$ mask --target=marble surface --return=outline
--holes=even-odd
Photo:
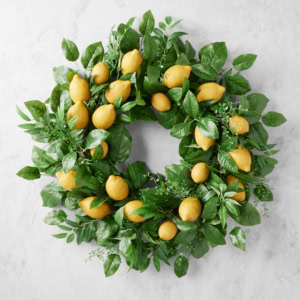
[[[300,141],[299,104],[300,88],[299,81],[300,59],[300,4],[298,0],[210,1],[175,0],[171,1],[79,0],[58,1],[20,0],[1,0],[0,5],[0,168],[0,299],[6,300],[101,299],[206,299],[241,300],[256,299],[300,300],[300,235]],[[41,207],[40,190],[49,181],[48,177],[31,183],[15,176],[20,167],[31,164],[32,139],[16,126],[22,122],[15,110],[15,105],[23,106],[23,101],[35,99],[46,100],[54,85],[52,78],[52,67],[66,63],[60,48],[62,38],[66,37],[76,42],[81,51],[89,44],[98,40],[105,42],[112,26],[128,20],[132,16],[140,16],[150,7],[158,20],[168,15],[184,19],[179,29],[190,33],[189,38],[197,49],[205,43],[226,40],[231,59],[242,53],[255,53],[259,56],[252,69],[244,73],[251,83],[253,91],[262,92],[271,99],[267,109],[282,111],[289,121],[278,129],[270,129],[270,141],[278,144],[282,151],[275,157],[281,162],[269,179],[274,189],[275,201],[268,205],[269,217],[263,217],[261,226],[246,228],[247,240],[247,251],[243,252],[230,245],[213,249],[203,260],[191,260],[189,274],[180,280],[164,265],[158,274],[153,267],[141,274],[131,271],[123,264],[115,276],[105,279],[102,270],[102,263],[95,259],[91,262],[84,261],[96,245],[84,244],[79,247],[74,243],[69,245],[50,236],[58,230],[41,222],[50,209]],[[142,159],[152,166],[153,171],[163,172],[163,165],[179,161],[177,150],[178,142],[156,124],[130,127],[134,137],[132,160]]]

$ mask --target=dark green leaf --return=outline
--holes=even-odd
[[[180,278],[186,275],[188,270],[189,265],[189,261],[188,260],[185,256],[181,255],[177,257],[174,264],[174,271],[177,277]]]
[[[96,196],[93,200],[90,205],[90,209],[96,208],[100,206],[104,203],[105,203],[107,199],[102,196],[104,195],[100,195]]]
[[[175,240],[173,241],[177,244],[185,244],[190,242],[193,241],[197,233],[197,231],[195,230],[191,230],[187,231],[181,231],[177,234]]]
[[[52,211],[48,213],[48,214],[44,219],[44,223],[45,223],[49,225],[56,225],[60,224],[65,221],[65,220],[67,217],[66,213],[62,210],[52,210]]]
[[[230,156],[229,154],[222,150],[219,150],[218,155],[218,161],[221,166],[227,171],[232,172],[238,172],[238,168],[236,164]]]
[[[246,249],[246,236],[243,230],[239,227],[235,227],[229,234],[230,238],[231,241],[234,246],[241,249],[245,251]]]
[[[17,175],[27,180],[32,180],[37,179],[41,177],[39,169],[35,167],[27,166],[23,168],[15,175]]]
[[[170,133],[171,135],[172,136],[180,139],[190,134],[191,132],[191,124],[187,123],[180,123],[176,125],[172,128],[172,129]]]
[[[158,118],[159,121],[162,126],[167,129],[171,129],[173,127],[177,124],[183,122],[184,118],[184,116],[181,111],[177,105],[173,105],[169,111],[159,113]]]
[[[226,223],[227,219],[227,210],[225,205],[223,205],[225,204],[221,205],[219,212],[220,219],[222,227],[225,228]]]
[[[211,119],[207,117],[203,117],[197,122],[197,126],[199,129],[200,133],[204,136],[208,138],[214,139],[218,139],[219,137],[219,133],[218,128],[215,122]]]
[[[216,227],[212,225],[208,224],[204,224],[204,234],[206,239],[210,242],[217,245],[225,245],[226,243],[225,239],[223,235],[220,230]]]
[[[251,54],[243,54],[234,59],[233,64],[234,68],[238,71],[240,71],[248,69],[253,65],[256,59],[257,55]]]
[[[267,144],[268,138],[269,137],[268,132],[264,129],[263,125],[259,122],[250,126],[250,130],[248,134],[248,137],[256,142],[256,143],[261,144]]]
[[[168,91],[168,95],[170,99],[177,103],[181,100],[182,96],[182,88],[176,87],[178,88],[173,88]]]
[[[199,107],[198,102],[194,94],[190,91],[188,91],[184,99],[183,104],[184,109],[187,114],[193,117],[195,117],[197,116],[199,111]]]
[[[245,226],[253,226],[259,224],[260,224],[261,221],[259,212],[257,210],[253,205],[247,202],[244,202],[240,207],[240,215],[238,216],[231,215],[232,218],[239,224]]]
[[[157,54],[157,45],[154,38],[148,34],[146,34],[144,40],[144,52],[143,56],[146,61],[151,62],[156,58]]]
[[[134,108],[129,111],[129,116],[134,120],[142,120],[146,122],[151,122],[157,120],[157,119],[151,107],[147,106],[135,106]]]
[[[198,240],[193,241],[192,245],[193,247],[191,251],[192,256],[198,259],[199,259],[205,255],[209,250],[209,245],[207,241],[208,240],[202,239]]]
[[[39,117],[43,117],[46,110],[46,106],[43,102],[36,100],[33,100],[25,102],[25,104],[28,110],[31,112],[32,107],[36,113],[37,113]]]
[[[75,61],[77,60],[79,56],[79,52],[77,47],[74,42],[73,42],[69,40],[64,38],[62,44],[62,49],[64,54],[67,59],[67,60],[71,61]]]
[[[215,218],[217,214],[217,207],[219,200],[217,197],[214,197],[210,199],[205,203],[204,209],[201,216],[204,220],[205,219],[209,220]]]
[[[227,91],[232,94],[237,95],[243,95],[250,91],[251,89],[249,82],[243,76],[238,73],[234,74],[231,74],[226,77],[226,79]]]
[[[98,62],[102,60],[104,54],[104,50],[101,42],[97,42],[88,46],[81,56],[81,62],[83,66],[85,69],[90,68],[91,68]]]
[[[116,254],[109,254],[104,262],[104,272],[106,277],[108,277],[112,275],[117,271],[119,267],[121,262],[120,255]]]
[[[249,109],[250,111],[254,111],[257,113],[262,114],[263,111],[267,105],[269,101],[269,99],[265,96],[262,94],[258,93],[254,93],[247,96],[247,98],[249,105]]]
[[[273,194],[271,190],[266,186],[261,184],[254,186],[254,193],[257,198],[261,201],[273,201]]]
[[[153,263],[155,267],[155,269],[158,271],[156,272],[160,272],[160,264],[159,257],[156,255],[154,255],[153,258]]]
[[[43,201],[43,206],[46,207],[52,207],[50,208],[57,206],[62,200],[64,196],[64,195],[61,191],[61,187],[58,186],[56,182],[52,182],[44,187],[41,192],[41,196]]]
[[[276,112],[269,112],[265,114],[264,114],[262,118],[263,123],[268,126],[273,127],[277,127],[281,125],[287,121],[285,117],[280,113]]]
[[[173,164],[165,167],[165,171],[167,179],[168,184],[171,186],[175,189],[179,189],[185,187],[189,188],[193,186],[194,184],[191,178],[190,171],[187,167],[180,165]]]
[[[139,36],[137,32],[133,29],[132,28],[128,28],[125,32],[120,42],[120,48],[123,53],[126,53],[130,51],[135,49],[139,49]]]
[[[199,63],[198,64],[192,65],[192,72],[197,76],[202,79],[216,81],[217,79],[217,73],[210,65]]]
[[[155,25],[155,21],[152,13],[151,10],[149,10],[143,15],[142,20],[139,26],[139,31],[140,31],[142,35],[149,34],[153,31]]]
[[[125,173],[127,178],[131,181],[135,189],[139,189],[149,181],[149,177],[147,176],[149,172],[147,167],[145,163],[140,161],[136,161],[136,162],[132,164],[128,164],[128,167],[126,173]]]

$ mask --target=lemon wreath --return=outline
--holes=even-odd
[[[46,144],[43,148],[33,146],[32,157],[33,165],[19,170],[18,175],[28,180],[39,179],[41,174],[58,177],[41,191],[43,206],[53,208],[45,218],[44,223],[59,227],[63,232],[53,235],[70,243],[75,239],[78,243],[96,241],[99,247],[90,253],[90,258],[95,256],[104,260],[104,272],[107,277],[118,271],[122,255],[128,266],[141,272],[145,271],[152,260],[158,272],[162,261],[169,265],[171,257],[175,257],[174,272],[179,278],[187,273],[190,256],[200,258],[208,252],[209,248],[225,244],[228,217],[241,226],[251,226],[261,223],[260,214],[256,208],[259,201],[265,203],[274,199],[264,177],[272,171],[278,160],[270,157],[278,152],[273,144],[268,144],[268,134],[263,125],[277,127],[286,121],[282,114],[275,112],[263,112],[269,100],[264,94],[256,93],[249,94],[251,84],[239,73],[252,66],[256,58],[254,54],[243,54],[234,59],[231,65],[224,67],[227,57],[227,49],[224,42],[211,43],[201,48],[198,55],[187,39],[184,44],[181,38],[186,32],[171,32],[180,21],[174,22],[168,17],[156,27],[153,14],[149,10],[143,16],[139,25],[139,32],[132,28],[135,18],[111,31],[107,51],[100,41],[89,45],[81,56],[82,71],[77,63],[75,69],[64,66],[54,67],[53,72],[56,84],[49,99],[44,102],[36,100],[24,102],[32,117],[28,116],[17,107],[18,114],[28,123],[19,125],[37,142]],[[118,164],[126,161],[130,155],[132,137],[123,124],[132,123],[136,120],[157,121],[174,137],[180,139],[179,153],[182,158],[180,165],[173,164],[165,167],[165,176],[151,173],[145,163],[140,161],[128,165],[124,173],[119,171]],[[242,227],[236,226],[228,233],[232,244],[242,250],[246,250],[246,237]],[[78,48],[71,40],[63,39],[62,49],[67,60],[74,62],[79,58]],[[66,210],[75,212],[67,216]],[[251,191],[255,197],[250,200]]]

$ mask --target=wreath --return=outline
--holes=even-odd
[[[25,166],[16,174],[28,180],[38,179],[42,175],[57,176],[55,180],[42,189],[41,196],[45,207],[53,208],[43,220],[47,224],[56,226],[63,232],[53,235],[70,243],[75,239],[78,245],[95,241],[99,247],[90,253],[89,258],[97,257],[104,261],[105,276],[113,275],[118,269],[123,256],[129,268],[144,272],[152,261],[158,272],[162,261],[169,265],[174,256],[174,273],[180,278],[187,273],[190,257],[201,258],[212,248],[225,244],[228,217],[241,226],[257,225],[262,221],[257,206],[262,200],[262,211],[266,214],[266,202],[274,200],[265,178],[274,168],[278,161],[271,157],[279,151],[274,149],[276,144],[268,144],[268,134],[263,125],[275,127],[287,121],[282,114],[275,112],[262,113],[270,100],[261,93],[248,93],[251,89],[248,80],[239,73],[251,67],[257,58],[255,54],[243,54],[234,59],[231,65],[224,67],[227,57],[226,42],[216,42],[203,46],[198,54],[188,40],[182,42],[182,37],[188,33],[173,30],[181,21],[174,22],[170,16],[156,26],[152,11],[146,11],[139,24],[139,32],[131,26],[135,23],[135,17],[110,32],[107,50],[98,42],[89,45],[81,56],[81,67],[77,62],[79,55],[78,47],[70,40],[63,38],[62,49],[67,61],[76,62],[75,68],[60,66],[52,69],[56,85],[45,102],[35,100],[24,102],[32,117],[17,108],[17,112],[27,123],[19,125],[37,142],[46,144],[43,148],[34,146],[32,152],[33,166]],[[126,171],[120,172],[117,164],[126,162],[130,155],[132,137],[124,125],[136,120],[157,121],[175,138],[180,139],[179,153],[182,158],[180,165],[173,164],[165,167],[165,175],[151,173],[144,162],[138,161],[126,165]],[[228,233],[231,243],[242,250],[246,250],[246,234],[240,226],[236,226]]]

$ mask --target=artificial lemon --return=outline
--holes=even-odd
[[[132,73],[134,72],[138,72],[138,71],[143,60],[141,55],[140,52],[136,49],[126,53],[122,58],[121,63],[121,70],[122,74]]]
[[[163,84],[169,88],[180,87],[183,85],[184,79],[185,78],[189,78],[190,74],[192,69],[191,66],[174,65],[166,70],[163,77]]]
[[[89,84],[86,79],[81,78],[77,73],[73,78],[70,84],[69,88],[70,96],[73,102],[75,103],[79,101],[84,101],[88,102],[89,101],[91,96],[90,92],[90,88]]]
[[[215,143],[215,139],[208,138],[202,135],[200,132],[199,128],[196,125],[195,129],[194,134],[197,145],[200,147],[205,151],[206,151]]]
[[[154,108],[159,111],[162,112],[170,110],[171,106],[171,102],[170,100],[165,94],[161,93],[156,93],[152,95],[151,99],[151,103]]]
[[[101,144],[103,150],[103,154],[100,159],[102,159],[106,157],[108,152],[108,145],[104,140]],[[89,150],[91,151],[90,152],[91,156],[93,156],[96,149],[97,148],[93,148]]]
[[[106,186],[105,184],[107,194],[114,200],[121,200],[126,199],[129,193],[129,188],[127,183],[122,177],[118,176],[111,175],[106,182]]]
[[[96,109],[92,116],[92,121],[95,127],[99,129],[107,129],[112,126],[115,120],[116,116],[116,111],[113,105],[114,104],[106,104],[102,105]]]
[[[76,186],[76,171],[72,170],[70,170],[67,174],[66,172],[65,174],[63,170],[56,172],[56,176],[60,185],[65,189],[69,191],[72,191],[73,188],[79,188],[79,186]]]
[[[209,171],[206,167],[206,163],[205,162],[201,162],[194,165],[194,166],[192,170],[191,175],[192,178],[195,183],[201,183],[206,181],[209,175]]]
[[[105,83],[108,80],[109,76],[109,72],[110,72],[108,67],[107,66],[104,62],[99,62],[94,66],[92,70],[91,75],[93,78],[94,83],[98,85]]]
[[[134,200],[129,202],[124,206],[124,214],[127,219],[132,222],[137,223],[144,222],[145,218],[140,215],[136,214],[135,215],[131,215],[135,210],[144,206],[144,205],[145,204],[138,200]]]
[[[107,202],[105,202],[101,205],[99,207],[93,208],[91,210],[90,206],[92,202],[96,197],[95,196],[91,196],[79,201],[78,206],[79,204],[79,206],[87,216],[88,216],[95,219],[101,219],[110,214],[111,212],[109,205]]]
[[[89,120],[89,114],[88,110],[84,104],[82,103],[84,102],[79,101],[70,107],[67,113],[67,119],[68,121],[75,117],[77,117],[78,118],[76,122],[75,127],[77,129],[81,129],[85,128],[88,124]]]
[[[243,134],[249,132],[249,124],[247,120],[243,117],[237,115],[232,117],[229,120],[229,126],[232,131],[237,134]]]
[[[109,85],[105,92],[105,96],[108,102],[113,104],[119,97],[122,97],[122,102],[125,102],[128,98],[130,96],[131,90],[131,82],[128,80],[117,80],[113,82],[109,84]]]
[[[246,172],[250,172],[251,164],[252,161],[251,156],[247,148],[246,147],[242,148],[241,149],[241,145],[239,143],[238,148],[231,152],[228,153],[235,162],[239,170],[245,171]]]
[[[238,201],[244,201],[246,197],[246,193],[244,192],[240,192],[238,193],[231,198],[235,200]],[[228,185],[232,184],[236,179],[237,181],[237,178],[231,175],[229,175],[226,177],[226,181]],[[243,189],[245,188],[242,182],[238,178],[238,187]]]
[[[167,221],[160,225],[158,232],[158,236],[159,234],[160,239],[169,241],[169,240],[173,239],[176,235],[178,231],[177,227],[174,222],[170,221]]]
[[[180,218],[184,221],[191,222],[195,221],[200,215],[202,207],[201,203],[197,198],[191,197],[187,197],[181,202],[178,210]]]
[[[217,100],[217,102],[221,99],[225,91],[225,88],[222,86],[216,83],[212,82],[208,83],[206,83],[199,86],[197,89],[201,91],[197,94],[197,101],[199,102],[207,100],[213,100],[213,99]]]

